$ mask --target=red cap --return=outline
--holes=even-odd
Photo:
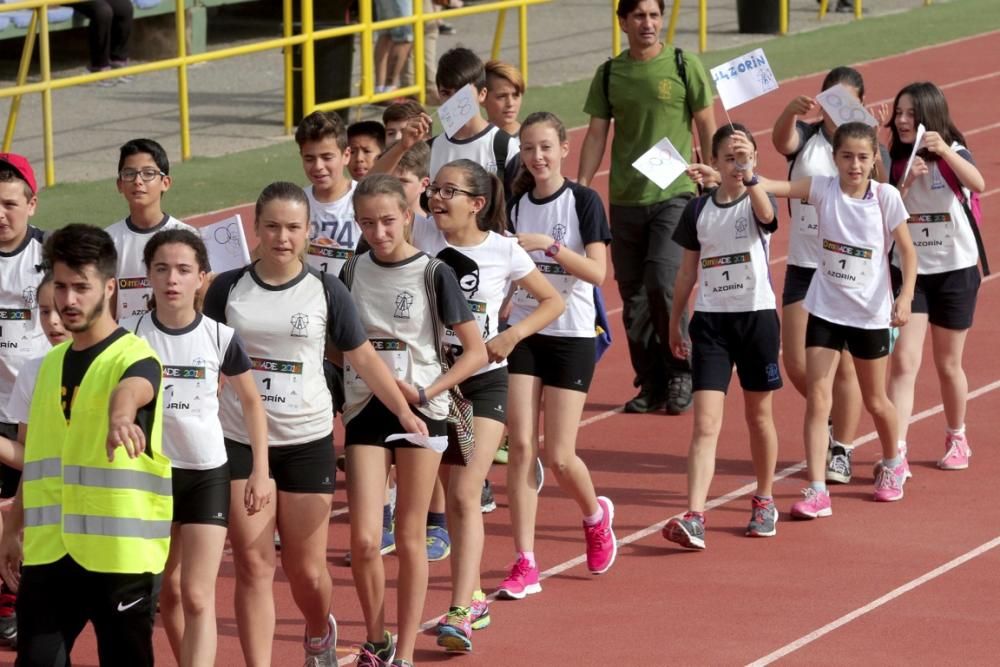
[[[0,166],[7,166],[14,170],[17,175],[27,183],[32,193],[37,193],[37,184],[33,170],[27,158],[18,154],[12,153],[0,153]]]

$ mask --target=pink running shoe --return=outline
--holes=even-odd
[[[878,467],[875,483],[874,492],[874,500],[878,502],[893,502],[902,499],[904,495],[903,489],[906,479],[906,474],[907,466],[905,460],[894,468],[891,468],[883,464]]]
[[[598,524],[592,526],[583,524],[586,542],[586,550],[588,569],[595,575],[604,573],[610,568],[616,559],[617,551],[617,542],[613,531],[614,505],[608,497],[600,496],[596,500],[605,513],[602,519]]]
[[[532,565],[525,559],[519,556],[511,568],[510,572],[497,589],[496,595],[502,598],[518,600],[525,598],[527,595],[539,593],[542,589],[539,582],[539,573],[537,565]]]
[[[832,508],[831,499],[828,491],[818,491],[810,487],[802,490],[805,499],[798,501],[792,505],[790,513],[793,518],[802,519],[813,519],[819,517],[828,517],[832,515]]]
[[[969,465],[969,459],[972,453],[967,441],[965,434],[959,435],[948,435],[945,442],[946,449],[946,453],[944,457],[938,461],[938,467],[943,470],[960,470],[967,469]]]

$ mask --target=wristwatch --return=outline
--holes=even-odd
[[[748,180],[743,180],[743,185],[746,187],[750,187],[755,186],[759,184],[759,179],[756,173]]]
[[[557,255],[560,250],[562,246],[558,241],[554,241],[543,253],[548,257],[553,258]]]
[[[429,402],[424,386],[415,385],[418,395],[418,407],[425,407]]]

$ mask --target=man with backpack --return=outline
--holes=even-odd
[[[584,109],[591,117],[580,160],[579,183],[590,186],[602,160],[612,119],[616,122],[611,150],[610,207],[612,261],[624,308],[623,315],[638,395],[625,404],[626,413],[652,412],[665,406],[668,414],[679,414],[690,408],[692,387],[689,362],[673,358],[668,346],[668,330],[674,283],[683,251],[671,238],[686,204],[696,190],[689,178],[679,178],[663,190],[631,166],[634,161],[665,136],[690,161],[692,154],[692,120],[696,125],[701,146],[708,148],[716,128],[712,107],[713,97],[709,79],[700,59],[661,42],[664,0],[621,0],[617,10],[619,25],[628,38],[628,49],[599,67],[591,85]]]

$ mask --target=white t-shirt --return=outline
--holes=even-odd
[[[770,281],[768,266],[769,256],[769,237],[777,228],[776,201],[770,197],[774,214],[771,220],[763,221],[757,219],[748,192],[736,200],[725,204],[716,203],[714,193],[705,194],[690,201],[684,211],[672,239],[685,249],[699,252],[698,285],[695,310],[703,312],[733,313],[776,309],[776,301]]]
[[[43,233],[37,228],[29,226],[23,243],[10,253],[0,252],[0,423],[17,423],[16,419],[7,412],[7,405],[20,369],[31,359],[48,350],[49,346],[40,325],[37,297],[37,289],[44,275],[38,268],[42,263]]]
[[[162,361],[163,375],[163,450],[173,467],[192,470],[207,470],[219,467],[227,461],[223,432],[219,417],[218,389],[220,375],[235,376],[250,370],[251,363],[238,336],[232,328],[199,314],[189,326],[182,329],[170,329],[158,321],[154,312],[124,321],[120,326],[147,340]]]
[[[609,243],[611,239],[607,218],[600,197],[595,191],[567,179],[557,192],[545,199],[535,199],[527,192],[514,199],[509,208],[510,229],[516,233],[539,233],[549,235],[563,246],[583,256],[589,243]],[[542,250],[528,253],[538,269],[559,292],[565,303],[565,309],[562,315],[539,332],[546,335],[568,337],[595,337],[595,309],[592,285],[571,275],[553,258],[547,257]],[[538,306],[537,302],[526,290],[518,289],[515,293],[509,322],[513,324],[524,319]]]
[[[483,131],[472,137],[464,139],[450,139],[443,133],[434,137],[431,143],[430,167],[429,173],[432,180],[443,165],[459,159],[468,159],[481,165],[487,171],[498,176],[505,183],[512,183],[519,160],[519,139],[510,136],[505,164],[498,168],[494,145],[494,137],[501,129],[490,123]]]
[[[7,423],[16,424],[22,423],[27,424],[29,419],[32,396],[42,362],[47,355],[43,354],[26,361],[21,368],[13,387],[9,400],[6,405],[6,414],[9,419]]]
[[[398,263],[386,264],[375,259],[369,251],[358,257],[349,291],[356,302],[365,333],[379,356],[395,377],[414,385],[430,386],[443,372],[434,341],[434,325],[424,277],[429,258],[422,252]],[[453,325],[473,319],[463,298],[453,271],[446,266],[435,271],[435,292],[438,308],[438,318],[443,326]],[[373,397],[371,389],[350,364],[345,362],[344,373],[345,392],[344,423],[348,423],[361,412]],[[431,399],[427,405],[415,409],[433,421],[446,419],[449,409],[449,393],[444,391]]]
[[[941,173],[938,161],[928,161],[929,172],[913,181],[904,198],[904,203],[910,215],[908,221],[910,233],[918,256],[918,274],[924,275],[948,272],[975,266],[979,258],[974,232],[962,205]],[[965,147],[955,142],[951,148],[959,152],[962,157],[972,162],[971,156]],[[893,251],[893,264],[899,266],[900,262],[898,252]]]
[[[223,273],[216,277],[206,295],[204,311],[207,316],[230,325],[239,333],[252,364],[253,375],[268,415],[269,446],[304,444],[326,437],[333,429],[333,406],[323,369],[325,346],[328,338],[341,351],[351,351],[362,345],[366,338],[353,302],[345,287],[335,276],[305,266],[299,275],[283,285],[269,285],[258,277],[253,266]],[[220,418],[226,437],[248,445],[249,441],[236,392],[228,384],[223,387],[220,402]]]
[[[887,257],[893,231],[907,220],[908,215],[899,192],[893,186],[872,181],[869,195],[864,199],[850,198],[841,191],[838,177],[813,177],[808,201],[816,207],[819,221],[820,264],[810,284],[804,304],[807,311],[830,322],[863,329],[884,329],[890,326],[892,303]]]
[[[309,201],[310,215],[309,245],[307,249],[306,259],[309,264],[320,271],[337,277],[345,261],[353,255],[362,232],[356,222],[353,204],[353,197],[357,184],[353,179],[348,192],[333,202],[323,203],[316,200],[312,185],[303,189]]]
[[[414,239],[415,245],[426,253],[443,261],[454,270],[463,293],[478,325],[484,342],[498,335],[499,310],[510,288],[512,282],[520,280],[536,269],[534,263],[513,237],[506,237],[491,231],[487,233],[482,242],[474,246],[451,246],[431,220],[421,224],[419,240],[415,228]],[[459,340],[452,330],[445,329],[444,344],[449,345],[454,356],[459,356],[463,351]],[[473,375],[477,375],[508,365],[505,359],[498,363],[490,362]]]
[[[816,210],[814,206],[801,200],[789,199],[790,222],[787,264],[811,269],[817,267],[820,253],[818,238],[818,227]],[[823,131],[819,129],[806,139],[793,159],[789,175],[789,181],[814,176],[832,177],[838,174],[833,157],[833,148]],[[810,125],[801,122],[796,125],[801,137]]]
[[[106,232],[111,236],[118,253],[118,259],[116,275],[118,284],[116,321],[141,315],[148,311],[148,302],[152,292],[147,275],[147,269],[143,260],[144,247],[156,232],[171,229],[185,229],[198,234],[197,230],[183,222],[165,214],[160,223],[149,229],[141,229],[133,225],[129,217],[117,222],[106,228]]]

